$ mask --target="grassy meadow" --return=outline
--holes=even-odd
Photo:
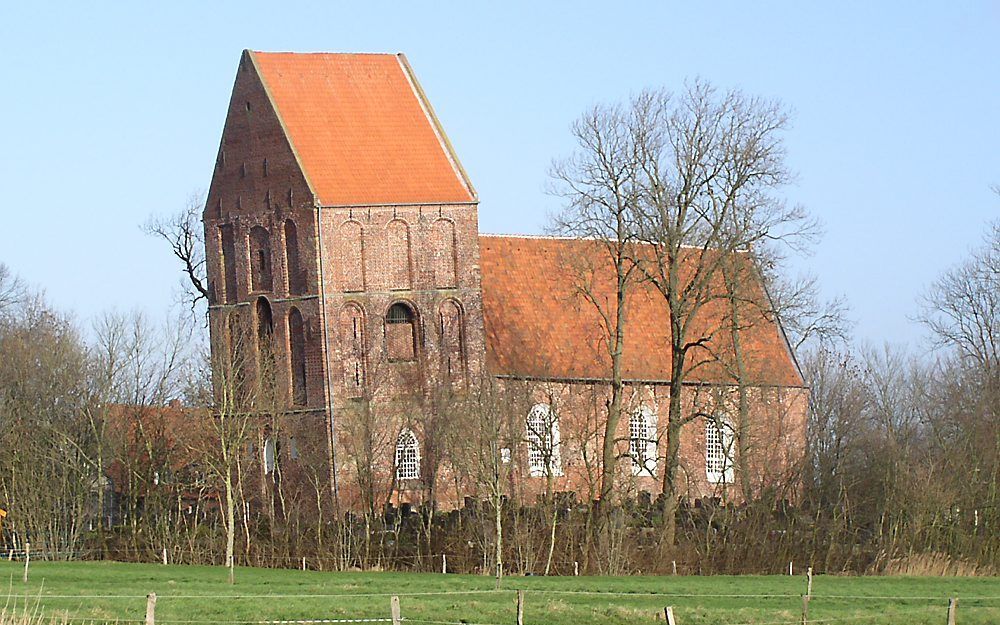
[[[22,582],[23,562],[0,562],[0,569],[6,582],[4,625],[17,621],[10,613],[34,615],[33,622],[141,622],[145,619],[146,594],[157,593],[156,622],[168,625],[303,620],[389,618],[391,594],[399,595],[403,619],[414,623],[514,625],[517,588],[525,591],[524,625],[647,624],[662,623],[663,606],[673,605],[678,625],[715,625],[800,623],[805,576],[549,577],[506,577],[501,591],[494,592],[491,577],[416,573],[352,572],[342,573],[238,568],[235,587],[228,584],[225,568],[101,562],[32,562],[29,583]],[[818,623],[854,623],[924,625],[946,625],[947,597],[959,597],[958,624],[1000,624],[1000,578],[858,577],[815,576],[809,616]]]

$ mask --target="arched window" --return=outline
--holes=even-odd
[[[654,410],[647,406],[642,406],[631,413],[629,423],[629,452],[632,459],[632,475],[651,477],[655,475],[657,460],[657,445],[656,436],[657,416]]]
[[[364,235],[361,223],[350,221],[340,225],[340,244],[341,254],[339,260],[341,271],[341,279],[342,289],[346,292],[354,292],[363,291],[365,282],[364,269]]]
[[[706,478],[711,483],[732,483],[734,479],[733,463],[734,457],[734,434],[731,420],[725,415],[716,415],[715,418],[705,418],[706,430]]]
[[[344,377],[347,396],[351,398],[363,397],[365,384],[365,369],[364,369],[366,349],[364,317],[361,309],[353,304],[348,304],[341,313],[341,331],[343,350]]]
[[[237,298],[237,283],[236,268],[235,245],[235,238],[232,225],[219,225],[219,233],[221,252],[221,268],[223,272],[223,280],[224,286],[223,301],[226,303],[234,303]]]
[[[265,474],[270,474],[275,470],[276,462],[276,446],[274,438],[269,436],[265,439],[262,452],[264,470]]]
[[[306,370],[305,339],[302,315],[297,308],[292,307],[289,311],[287,322],[288,327],[291,385],[291,397],[293,405],[302,406],[307,405]]]
[[[456,302],[449,300],[441,304],[438,317],[441,348],[442,367],[445,378],[451,380],[460,380],[464,373],[464,359],[462,337],[462,311]]]
[[[388,283],[388,288],[392,290],[406,290],[410,288],[410,268],[409,264],[410,248],[409,228],[406,223],[401,220],[393,220],[387,225],[385,238],[387,249],[384,256],[387,266],[383,274]]]
[[[273,320],[271,307],[268,301],[265,297],[258,297],[255,307],[257,323],[257,338],[259,351],[263,352],[271,349],[271,340],[273,336]]]
[[[403,303],[396,303],[389,308],[385,320],[385,329],[387,356],[390,361],[410,361],[415,360],[416,348],[416,330],[415,316],[411,308]]]
[[[432,247],[435,285],[439,288],[451,288],[456,285],[455,256],[455,230],[453,222],[445,219],[438,219],[433,224]]]
[[[304,273],[300,264],[299,247],[297,233],[297,229],[292,219],[285,220],[284,229],[287,278],[287,285],[289,294],[298,295],[305,293],[306,287],[306,282]]]
[[[268,395],[273,388],[274,384],[273,318],[270,305],[266,298],[258,297],[255,307],[257,326],[257,359],[258,373],[262,391]]]
[[[533,477],[560,476],[562,472],[560,441],[560,433],[558,419],[548,404],[535,404],[528,415],[526,421],[528,452],[529,475]]]
[[[256,226],[251,229],[249,236],[250,261],[251,269],[251,290],[255,292],[272,291],[272,281],[270,235],[268,231],[261,226]]]
[[[420,458],[418,441],[416,435],[409,428],[404,428],[400,433],[397,439],[395,450],[395,456],[396,478],[399,481],[410,480],[417,480],[420,476]]]

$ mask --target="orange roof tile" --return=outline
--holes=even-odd
[[[598,312],[576,287],[582,282],[579,276],[588,275],[589,290],[602,302],[615,302],[614,268],[601,243],[595,240],[482,235],[480,241],[483,302],[488,364],[493,374],[542,379],[597,380],[610,378],[610,359]],[[623,378],[638,381],[668,381],[671,357],[667,304],[648,282],[631,289],[626,316]],[[742,334],[748,369],[755,385],[803,386],[803,382],[778,323],[759,311],[745,313],[747,329]],[[709,342],[709,348],[688,351],[689,382],[730,384],[735,380],[725,364],[733,350],[729,332],[716,332]],[[708,336],[710,328],[721,328],[726,318],[724,301],[718,299],[702,308],[693,336]],[[767,298],[760,285],[756,285],[754,298]]]
[[[313,190],[323,205],[339,205],[417,203],[454,203],[474,201],[475,196],[417,84],[402,55],[384,54],[275,53],[249,52]]]

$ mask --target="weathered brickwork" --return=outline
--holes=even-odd
[[[204,213],[207,270],[212,297],[209,312],[214,364],[229,361],[234,336],[246,337],[238,343],[247,353],[247,376],[252,378],[258,357],[249,356],[256,351],[261,309],[270,311],[274,367],[275,404],[284,408],[280,417],[262,417],[252,446],[260,462],[246,470],[257,472],[262,501],[273,501],[267,489],[276,482],[275,472],[267,473],[263,455],[268,439],[273,440],[286,485],[299,484],[307,492],[310,483],[329,474],[324,468],[328,457],[325,371],[324,366],[322,308],[320,304],[316,216],[311,192],[251,59],[245,53],[240,63]],[[255,268],[258,275],[263,262],[270,276],[254,283]]]
[[[397,98],[418,98],[435,145],[421,147],[417,158],[437,148],[440,179],[430,192],[413,180],[414,201],[352,203],[364,193],[351,189],[352,204],[324,204],[296,147],[295,130],[289,128],[270,90],[283,74],[265,79],[254,53],[245,52],[241,59],[204,214],[213,355],[218,363],[232,357],[235,334],[246,335],[243,347],[255,355],[247,362],[260,363],[260,346],[269,341],[274,353],[275,403],[267,409],[281,417],[262,420],[259,450],[271,436],[280,440],[276,452],[288,482],[327,485],[345,508],[377,507],[373,499],[416,502],[431,495],[441,505],[457,505],[470,490],[440,456],[440,420],[449,414],[451,397],[460,396],[483,379],[495,374],[522,429],[533,405],[547,404],[560,423],[561,472],[553,481],[554,491],[573,491],[582,499],[594,498],[598,487],[599,434],[609,392],[607,384],[559,379],[521,379],[488,369],[477,199],[404,61]],[[765,489],[796,467],[803,450],[806,390],[800,387],[753,388],[747,446],[753,450],[753,489]],[[620,481],[627,492],[660,492],[663,458],[646,474],[633,470],[629,446],[629,413],[646,406],[653,454],[662,455],[666,438],[666,388],[654,384],[629,387],[628,410],[620,425]],[[733,494],[736,484],[711,479],[706,470],[706,422],[696,418],[682,430],[680,491],[693,498]],[[530,474],[528,434],[524,428],[509,442],[511,491],[530,501],[546,490],[548,479]],[[394,453],[398,435],[405,429],[415,434],[424,463],[438,471],[395,483]],[[732,387],[693,384],[682,398],[685,413],[731,410]],[[465,190],[446,201],[427,201],[434,188]],[[376,436],[358,426],[378,426]],[[295,65],[282,57],[284,71]]]
[[[610,388],[603,384],[552,382],[507,382],[523,386],[514,395],[529,398],[531,405],[542,404],[551,407],[559,422],[562,472],[554,481],[554,491],[576,493],[580,498],[595,497],[600,488],[599,462],[607,404],[610,400]],[[752,388],[747,390],[751,396],[746,447],[750,461],[749,480],[753,493],[786,486],[800,466],[804,451],[807,389]],[[654,495],[661,491],[667,441],[669,389],[662,385],[626,386],[622,418],[616,431],[617,480],[624,492],[634,496],[643,490]],[[740,477],[736,465],[736,441],[726,461],[732,475],[722,480],[710,480],[706,465],[706,431],[711,422],[706,418],[695,418],[681,428],[677,491],[691,500],[716,497],[728,500],[741,499]],[[737,387],[692,385],[685,387],[682,397],[683,415],[712,414],[729,419],[735,440]],[[652,416],[651,449],[657,459],[650,464],[648,472],[636,471],[630,448],[629,418],[644,408]],[[546,486],[545,478],[527,477],[526,444],[517,450],[518,459],[513,478],[529,500],[542,494]],[[784,496],[793,497],[795,492],[787,492]]]

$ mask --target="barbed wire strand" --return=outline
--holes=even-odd
[[[501,596],[521,590],[535,594],[578,595],[647,598],[722,598],[745,599],[795,599],[803,597],[801,593],[684,593],[653,591],[597,591],[565,589],[519,588],[475,589],[436,591],[401,591],[356,593],[240,594],[174,594],[157,595],[158,600],[227,599],[338,598],[364,598],[400,596],[414,597],[425,596],[470,595],[476,594]],[[811,601],[836,600],[916,601],[936,601],[947,602],[952,596],[856,595],[836,595],[812,594]],[[0,598],[13,598],[26,597],[44,599],[145,599],[147,595],[78,594],[66,595],[46,594],[0,593]],[[1000,596],[962,596],[962,601],[1000,601]]]

